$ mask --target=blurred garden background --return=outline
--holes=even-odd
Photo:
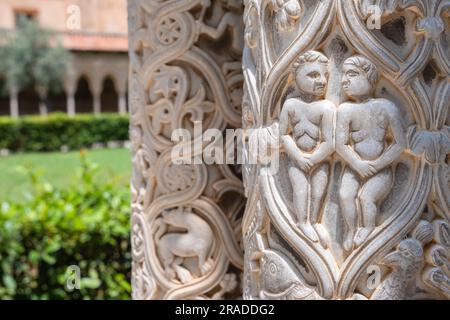
[[[0,0],[0,299],[129,299],[131,292],[130,277],[131,263],[129,235],[131,156],[128,146],[127,85],[128,68],[126,0],[64,0],[58,1]],[[75,290],[66,289],[69,266],[77,266],[80,270],[80,288]]]

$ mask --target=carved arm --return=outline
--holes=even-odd
[[[406,135],[404,127],[399,114],[395,105],[391,104],[388,109],[388,113],[389,125],[392,131],[393,137],[393,143],[389,146],[386,149],[380,157],[376,160],[372,162],[373,167],[379,171],[391,164],[401,155],[403,151],[407,146]]]
[[[286,154],[294,161],[304,170],[308,170],[312,165],[309,159],[307,159],[292,137],[288,134],[291,114],[292,106],[289,102],[286,102],[282,109],[280,117],[280,128],[279,126],[280,134],[280,140],[284,147]]]
[[[342,111],[338,113],[336,124],[336,151],[344,160],[351,167],[355,170],[362,175],[361,169],[361,165],[364,165],[365,163],[353,149],[353,148],[349,146],[350,136],[350,126],[351,122],[347,112]]]
[[[314,165],[319,163],[325,160],[329,156],[333,153],[335,147],[333,139],[333,113],[330,109],[329,112],[325,112],[321,120],[321,131],[323,139],[318,148],[310,155],[309,159]]]
[[[233,50],[240,52],[243,50],[243,42],[240,36],[243,31],[243,24],[242,17],[228,11],[223,17],[216,28],[211,27],[203,23],[200,24],[200,33],[206,34],[213,39],[217,40],[223,35],[228,28],[231,28],[233,33]]]

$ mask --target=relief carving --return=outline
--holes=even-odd
[[[133,298],[138,299],[221,299],[225,298],[302,300],[307,299],[450,299],[450,0],[243,0],[218,0],[161,1],[156,0],[129,0],[130,58],[130,133],[133,153],[132,214]],[[242,128],[246,130],[243,154],[245,159],[257,158],[258,164],[244,163],[242,167],[220,164],[175,164],[170,157],[175,145],[170,135],[178,128],[186,129],[189,134],[186,144],[198,160],[202,148],[211,145],[201,139],[207,129]],[[278,154],[268,163],[254,151],[268,148]],[[194,130],[199,122],[203,125],[201,131]]]
[[[181,209],[178,209],[163,213],[160,229],[157,231],[156,242],[158,255],[169,278],[172,279],[177,275],[179,280],[183,283],[187,283],[193,279],[189,271],[186,267],[182,267],[181,264],[186,263],[185,259],[192,258],[197,258],[197,265],[195,269],[199,270],[200,275],[204,275],[211,269],[211,261],[208,261],[211,248],[214,238],[212,230],[206,222],[197,215],[188,211],[186,212]],[[168,232],[168,228],[172,226],[181,229],[180,232]],[[164,234],[160,238],[158,234]]]
[[[242,2],[234,0],[197,0],[181,1],[133,0],[129,2],[130,60],[130,135],[132,139],[133,165],[132,188],[132,251],[133,263],[132,278],[134,299],[218,299],[239,297],[240,271],[243,265],[240,228],[244,203],[242,183],[239,178],[239,168],[220,164],[209,165],[197,160],[201,151],[193,147],[192,163],[175,163],[170,155],[177,143],[171,136],[178,129],[185,129],[189,134],[185,142],[186,146],[207,147],[201,136],[207,129],[215,129],[222,133],[227,127],[240,127],[242,92],[242,76],[240,59],[243,46]],[[203,124],[200,131],[195,130],[197,123]]]
[[[301,15],[301,8],[299,0],[273,0],[273,8],[275,15],[277,29],[280,31],[288,31],[292,29],[295,22]]]
[[[348,58],[343,64],[343,75],[342,84],[343,90],[351,102],[341,104],[338,109],[336,127],[336,150],[346,163],[346,168],[343,174],[339,192],[342,214],[346,224],[347,230],[344,237],[344,247],[345,251],[351,251],[354,246],[359,247],[375,229],[379,204],[384,200],[391,190],[393,179],[392,164],[401,154],[406,146],[405,131],[397,106],[387,99],[371,98],[379,77],[377,67],[365,57],[357,56]],[[361,210],[358,218],[358,206]]]
[[[278,9],[263,2],[246,0],[246,28],[254,31],[243,56],[246,93],[243,106],[253,120],[246,128],[263,131],[279,126],[280,155],[277,173],[271,172],[269,165],[261,163],[248,170],[244,183],[247,187],[248,202],[244,217],[245,271],[250,281],[244,282],[244,298],[251,299],[430,299],[448,298],[448,248],[442,244],[446,236],[437,237],[437,226],[440,222],[448,226],[449,212],[448,138],[449,118],[449,55],[443,34],[448,33],[448,17],[450,4],[448,0],[424,1],[322,1],[306,4],[301,2],[301,15],[286,28],[279,28]],[[380,30],[369,28],[368,21],[375,14],[373,6],[378,6]],[[255,181],[257,187],[246,182]]]
[[[296,84],[301,94],[299,98],[290,98],[284,103],[280,116],[280,135],[285,151],[289,158],[289,178],[292,184],[294,209],[298,220],[298,226],[310,240],[317,242],[320,238],[323,245],[327,246],[327,238],[326,231],[320,226],[319,215],[328,183],[329,164],[324,162],[332,153],[334,149],[333,134],[334,106],[330,101],[324,100],[328,78],[328,59],[320,52],[308,51],[294,62],[294,73]],[[288,134],[291,127],[292,134]]]

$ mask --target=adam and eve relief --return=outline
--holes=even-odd
[[[340,85],[346,100],[338,105],[326,99],[329,77],[329,59],[323,54],[317,51],[308,51],[297,58],[292,67],[292,72],[299,95],[286,100],[282,106],[279,121],[281,143],[288,160],[288,176],[292,186],[294,218],[298,228],[310,241],[320,243],[324,248],[328,246],[330,239],[328,231],[321,222],[324,204],[331,178],[331,168],[337,160],[341,163],[337,192],[339,211],[343,222],[342,239],[342,247],[346,252],[350,252],[363,244],[370,236],[377,226],[377,218],[381,205],[391,191],[393,186],[394,164],[406,147],[405,129],[398,106],[390,100],[374,97],[375,89],[380,77],[376,65],[365,57],[357,55],[351,57],[344,61],[341,68],[342,76]]]

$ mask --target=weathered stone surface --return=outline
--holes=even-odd
[[[450,0],[415,1],[320,1],[282,0],[266,1],[246,0],[245,4],[246,46],[243,59],[246,91],[242,110],[252,122],[246,124],[247,128],[279,128],[280,157],[277,172],[271,172],[269,163],[249,169],[243,180],[249,196],[243,224],[245,255],[244,298],[299,299],[435,299],[450,298],[450,266],[449,117],[450,81],[449,18]]]
[[[131,130],[134,172],[132,182],[133,295],[135,299],[226,298],[267,299],[450,299],[450,77],[450,0],[379,1],[367,0],[245,0],[244,12],[239,1],[175,1],[129,0],[130,55],[131,59],[130,87]],[[243,186],[235,167],[224,165],[177,165],[170,160],[174,145],[170,135],[176,129],[187,128],[193,137],[195,155],[202,153],[195,148],[205,130],[242,127],[252,133],[244,153],[248,159],[253,153],[252,144],[271,145],[277,156],[270,162],[242,165]],[[195,122],[204,124],[200,132],[194,132]],[[248,198],[243,216],[244,194]],[[238,283],[242,275],[242,293]]]

